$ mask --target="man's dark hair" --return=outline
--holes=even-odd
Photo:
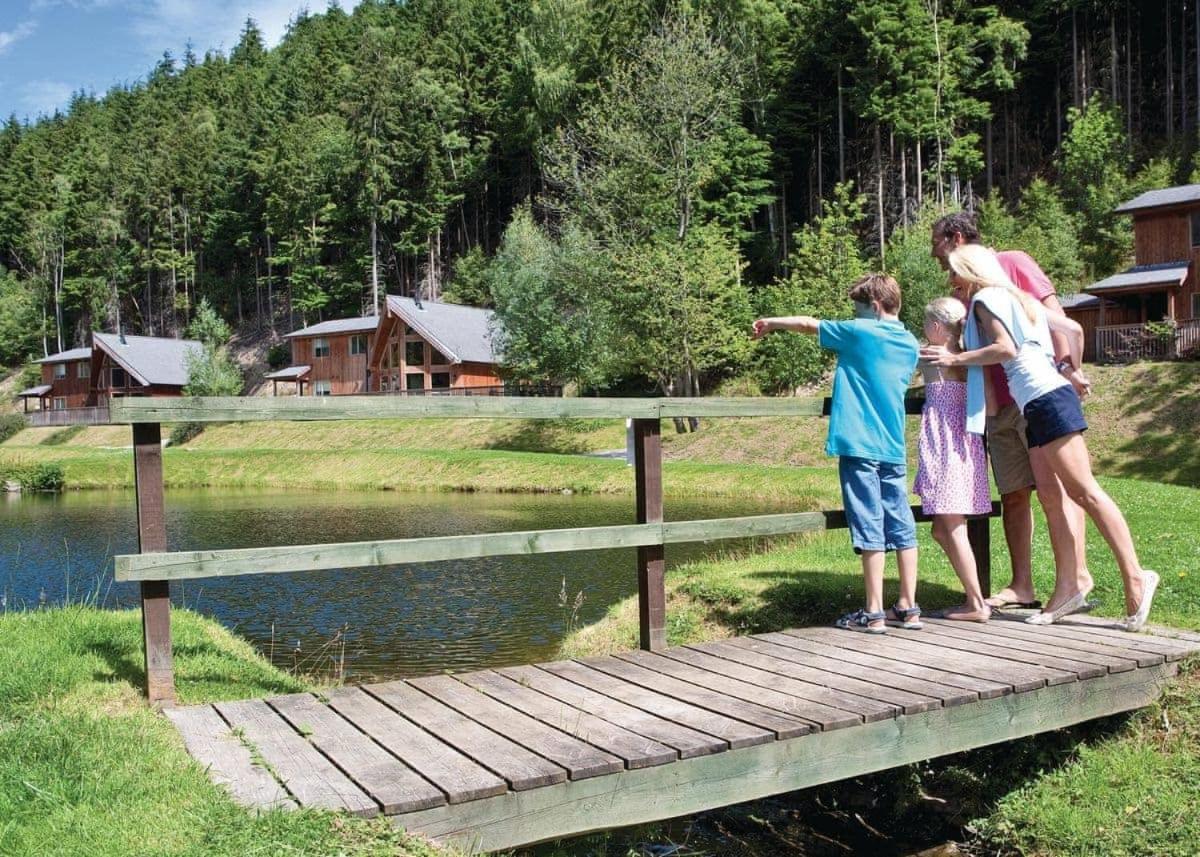
[[[974,215],[964,211],[960,211],[943,216],[933,224],[933,235],[939,238],[956,234],[960,234],[966,243],[980,243],[980,235]]]

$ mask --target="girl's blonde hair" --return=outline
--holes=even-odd
[[[1033,298],[1016,287],[1000,265],[994,251],[979,244],[966,244],[958,247],[948,255],[948,263],[951,271],[966,283],[965,298],[969,302],[979,290],[988,287],[996,287],[1006,289],[1019,302],[1030,321],[1036,323],[1038,316],[1037,305]]]
[[[934,321],[940,323],[947,328],[953,340],[957,342],[960,338],[966,313],[966,306],[960,301],[951,297],[939,297],[930,302],[925,309],[925,321]]]

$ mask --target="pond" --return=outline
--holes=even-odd
[[[346,679],[368,680],[552,659],[568,629],[598,621],[612,604],[637,592],[634,549],[488,558],[413,565],[197,580],[172,585],[172,602],[209,615],[248,640],[280,666],[316,674],[342,674]],[[312,492],[210,489],[166,492],[166,531],[172,551],[370,540],[634,523],[634,498],[573,495],[464,494],[373,492]],[[113,582],[112,555],[136,552],[136,512],[132,491],[89,491],[52,495],[0,495],[0,596],[7,611],[86,600],[108,608],[136,606],[138,585]],[[790,511],[782,506],[708,499],[666,502],[668,521]],[[669,546],[668,566],[730,546],[726,543]]]

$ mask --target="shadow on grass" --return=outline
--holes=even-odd
[[[856,574],[827,570],[802,570],[780,568],[751,572],[742,576],[741,580],[762,582],[762,587],[751,597],[735,582],[714,581],[701,574],[684,579],[678,586],[680,591],[704,603],[708,612],[708,619],[739,634],[753,634],[799,626],[828,625],[838,616],[862,606],[863,592],[861,577]],[[963,594],[959,588],[921,580],[918,585],[918,599],[926,611],[961,603]],[[891,605],[899,595],[894,573],[891,579],[885,579],[884,604]]]
[[[499,437],[488,443],[484,448],[498,450],[520,452],[537,452],[559,454],[585,454],[593,451],[594,442],[589,433],[603,426],[605,421],[569,419],[565,420],[528,420],[506,423],[508,429]]]
[[[1160,481],[1190,487],[1200,484],[1200,434],[1195,431],[1200,419],[1200,389],[1181,387],[1180,377],[1171,367],[1153,366],[1141,372],[1137,384],[1130,384],[1121,408],[1122,418],[1137,422],[1146,428],[1136,437],[1116,447],[1116,454],[1103,461],[1105,472],[1113,475]]]
[[[231,694],[247,698],[294,692],[297,688],[296,681],[287,676],[277,676],[268,671],[237,662],[225,651],[212,644],[177,644],[173,646],[176,686],[186,698],[217,692],[221,698],[228,698]],[[129,684],[145,695],[146,683],[144,657],[140,647],[135,651],[110,641],[98,641],[87,644],[86,650],[102,659],[110,671],[93,673],[92,679],[99,682],[121,681]]]

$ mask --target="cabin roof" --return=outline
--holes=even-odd
[[[1060,305],[1065,309],[1081,309],[1094,307],[1099,305],[1101,299],[1097,296],[1081,293],[1071,295],[1061,296],[1059,298]]]
[[[1135,266],[1121,273],[1116,274],[1089,286],[1084,290],[1090,294],[1106,291],[1112,291],[1151,286],[1179,286],[1187,276],[1189,264],[1186,260],[1151,265]]]
[[[90,359],[92,352],[91,348],[84,347],[69,350],[51,355],[34,361],[35,363],[44,364],[50,364],[74,361],[86,359]]]
[[[185,386],[188,380],[187,359],[188,352],[202,353],[202,345],[198,341],[166,338],[111,334],[97,332],[93,334],[93,345],[108,354],[123,368],[143,385]]]
[[[269,380],[299,380],[311,372],[311,366],[305,365],[299,365],[284,368],[264,375],[264,379]]]
[[[390,295],[387,299],[388,308],[406,322],[453,362],[499,363],[499,357],[492,341],[493,311],[464,305],[426,301],[418,305],[412,298]]]
[[[52,385],[39,385],[21,391],[15,395],[19,398],[40,398],[49,394],[52,389]]]
[[[1118,213],[1131,213],[1149,209],[1191,203],[1200,203],[1200,184],[1190,184],[1148,191],[1119,205],[1114,211]]]
[[[365,317],[348,318],[329,320],[294,331],[285,334],[285,338],[293,338],[367,332],[373,331],[377,328],[379,321],[379,316],[363,316]]]

